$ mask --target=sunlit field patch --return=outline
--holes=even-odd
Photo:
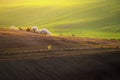
[[[30,26],[37,26],[40,28],[47,28],[53,32],[55,33],[52,35],[73,35],[81,37],[89,37],[110,39],[114,38],[115,39],[120,39],[120,25],[119,20],[120,22],[119,7],[119,3],[118,5],[119,0],[114,0],[116,1],[110,0],[86,0],[59,0],[61,1],[53,0],[29,0],[10,0],[4,1],[6,0],[1,0],[0,3],[0,27],[7,27],[7,28],[11,26],[23,27]]]

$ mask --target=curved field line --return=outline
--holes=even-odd
[[[23,53],[21,54],[30,53],[40,53],[45,52],[46,53],[52,51],[52,52],[57,51],[70,51],[83,50],[98,50],[111,49],[120,49],[120,48],[101,48],[95,47],[89,48],[91,47],[87,47],[81,48],[78,47],[74,48],[66,48],[58,49],[54,49],[50,50],[46,49],[32,50],[25,50],[19,51],[21,50],[17,51],[19,50],[9,52],[5,51],[0,51],[0,55],[4,55],[8,54],[9,55],[16,54],[20,54]]]

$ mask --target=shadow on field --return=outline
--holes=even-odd
[[[56,57],[52,57],[36,59],[17,60],[0,60],[0,80],[120,80],[120,51],[116,51],[103,54],[105,53],[99,54],[82,54],[75,56]]]

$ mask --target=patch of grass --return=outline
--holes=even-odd
[[[85,0],[85,2],[82,0],[69,0],[73,2],[71,3],[75,3],[77,4],[65,7],[54,5],[55,6],[29,6],[31,5],[14,6],[4,5],[0,3],[3,6],[0,6],[0,17],[1,15],[0,22],[0,27],[5,27],[16,26],[20,27],[21,26],[37,26],[41,29],[42,28],[48,28],[53,34],[54,35],[58,35],[71,36],[73,33],[75,36],[86,37],[98,38],[109,39],[120,39],[120,26],[119,4],[119,0],[109,0],[111,1],[105,0],[96,0],[88,1],[90,0]],[[22,29],[20,28],[20,30],[24,30]],[[12,2],[11,0],[8,1]],[[37,0],[35,0],[36,3]],[[27,30],[29,31],[28,28]],[[19,3],[19,0],[18,1]]]

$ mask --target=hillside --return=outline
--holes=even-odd
[[[49,45],[52,45],[53,49],[57,49],[70,48],[85,48],[83,47],[90,48],[88,47],[93,48],[91,47],[95,48],[99,48],[103,47],[110,48],[117,48],[115,47],[120,46],[120,41],[118,40],[113,40],[97,39],[88,38],[72,37],[68,37],[60,36],[62,37],[52,36],[45,36],[35,33],[24,31],[17,30],[13,30],[5,29],[1,28],[0,31],[0,49],[8,49],[6,50],[13,49],[18,49],[16,48],[21,49],[19,48],[24,49],[24,48],[30,50],[31,48],[34,49],[47,49],[48,44]]]
[[[0,28],[0,80],[100,80],[119,80],[120,78],[120,74],[119,70],[120,66],[120,40],[116,40],[98,39],[89,38],[77,37],[71,37],[59,36],[61,37],[55,36],[45,36],[35,33],[24,31],[16,30],[12,30],[4,28]],[[52,45],[52,50],[48,52],[47,47],[48,45]]]
[[[45,27],[55,33],[55,35],[65,35],[69,36],[74,34],[75,36],[88,37],[109,39],[113,38],[116,39],[120,39],[120,22],[119,24],[120,19],[119,0],[90,0],[92,1],[86,0],[68,0],[70,1],[64,0],[58,1],[53,0],[50,2],[47,0],[43,1],[33,0],[35,1],[29,0],[30,1],[26,0],[11,0],[5,1],[1,0],[0,3],[1,4],[0,9],[0,17],[1,15],[0,22],[0,27],[9,27],[13,25],[14,26],[32,26],[36,25],[40,27],[39,28]]]

